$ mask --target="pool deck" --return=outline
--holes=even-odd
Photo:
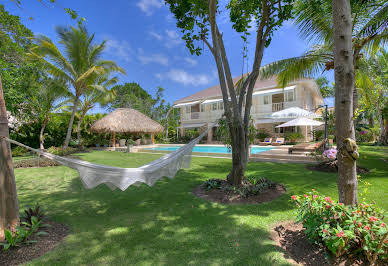
[[[249,160],[251,162],[267,162],[290,163],[313,163],[317,161],[311,156],[309,152],[295,152],[291,154],[288,153],[288,148],[292,147],[292,145],[271,146],[272,145],[264,146],[252,145],[252,147],[271,148],[270,150],[265,151],[255,154],[251,154]],[[149,148],[165,146],[182,146],[185,144],[158,144],[156,145],[150,145],[134,146],[132,152],[150,153],[154,153],[163,154],[171,152],[169,151],[155,151],[145,150]],[[228,158],[231,158],[231,154],[219,153],[215,153],[193,152],[192,155],[196,157]],[[199,144],[196,146],[205,146],[224,147],[224,145],[211,144]],[[125,149],[126,151],[126,147],[122,147],[120,148],[116,148],[116,150]]]

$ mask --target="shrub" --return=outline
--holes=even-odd
[[[51,147],[46,151],[52,154],[60,156],[65,156],[74,153],[78,151],[78,149],[70,147],[66,148],[60,147]]]
[[[304,138],[304,135],[302,133],[298,132],[293,132],[295,133],[289,133],[285,134],[286,139],[291,142],[296,142],[296,141]]]
[[[324,130],[317,130],[315,131],[314,132],[314,137],[316,141],[318,141],[324,139]]]
[[[350,256],[357,256],[364,255],[372,266],[378,258],[383,260],[388,258],[388,232],[386,224],[383,222],[384,216],[384,211],[380,209],[374,204],[360,204],[354,207],[346,206],[320,194],[314,190],[301,196],[291,196],[292,200],[294,200],[298,207],[297,221],[302,223],[308,237],[318,243],[324,244],[331,252],[337,256],[345,255]]]
[[[24,210],[24,213],[21,217],[21,221],[24,222],[27,227],[31,227],[33,223],[32,219],[33,219],[34,216],[37,220],[39,222],[43,221],[45,215],[41,208],[39,204],[37,203],[34,207],[30,207]]]
[[[216,189],[220,189],[222,184],[222,180],[218,179],[211,179],[207,180],[202,184],[205,189],[207,190]]]
[[[256,135],[256,138],[260,140],[263,140],[271,135],[268,133],[263,129],[259,129]]]
[[[13,157],[22,156],[26,155],[28,152],[29,151],[25,148],[20,146],[18,146],[13,149],[12,150],[12,155]]]

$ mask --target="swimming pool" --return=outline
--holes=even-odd
[[[225,146],[204,146],[200,145],[202,146],[196,146],[193,148],[193,152],[206,153],[216,153],[231,154],[231,150],[230,150]],[[146,150],[159,151],[175,151],[181,147],[182,146],[158,146],[160,147],[146,148],[144,149]],[[270,150],[273,148],[265,147],[251,147],[251,154],[255,154],[266,151]]]

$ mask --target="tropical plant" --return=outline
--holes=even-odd
[[[68,28],[62,27],[55,28],[59,38],[59,43],[63,46],[64,52],[63,54],[56,45],[48,37],[41,35],[34,39],[35,46],[30,50],[29,57],[33,60],[39,61],[50,75],[70,83],[74,90],[74,96],[73,108],[67,131],[64,147],[68,146],[70,141],[74,119],[79,103],[81,95],[83,95],[94,75],[104,75],[108,73],[117,72],[126,73],[123,69],[117,66],[115,62],[101,59],[102,54],[106,46],[106,40],[98,44],[93,44],[94,40],[94,34],[89,34],[86,28],[79,24],[77,28],[73,27]]]
[[[358,111],[359,112],[367,111],[371,113],[375,109],[377,118],[378,118],[380,131],[378,141],[382,144],[386,144],[388,140],[383,113],[383,108],[387,101],[386,96],[388,92],[388,54],[386,50],[380,49],[377,53],[360,61],[358,74],[356,77],[356,85],[360,92],[360,107]]]
[[[92,84],[88,85],[87,86],[81,99],[79,109],[80,115],[77,126],[77,139],[78,145],[81,145],[81,125],[88,111],[94,108],[98,103],[102,106],[106,105],[106,104],[114,99],[115,95],[115,91],[110,89],[118,80],[117,76],[109,79],[106,75],[96,75],[92,80]]]

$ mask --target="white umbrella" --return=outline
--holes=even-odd
[[[275,112],[272,114],[271,115],[272,118],[294,118],[303,117],[316,118],[320,117],[318,115],[314,113],[303,109],[298,107],[292,107],[279,111]]]
[[[292,120],[280,125],[276,126],[276,128],[286,127],[297,126],[319,126],[323,124],[323,122],[321,122],[307,118],[301,117]]]

